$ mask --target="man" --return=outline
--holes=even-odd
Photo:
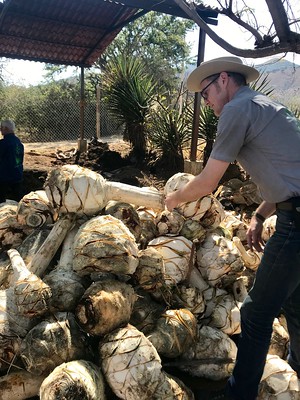
[[[9,120],[5,120],[1,122],[0,129],[3,137],[0,141],[0,203],[4,202],[8,199],[18,201],[22,198],[23,165],[24,153],[24,147],[19,138],[15,134],[15,125],[13,121]]]
[[[238,57],[223,57],[204,62],[192,72],[187,81],[189,90],[201,93],[206,104],[214,110],[215,115],[219,117],[216,140],[210,157],[203,171],[184,187],[166,196],[165,203],[170,211],[180,203],[198,199],[213,191],[230,163],[236,159],[250,175],[259,188],[263,202],[259,206],[251,220],[247,234],[247,240],[250,247],[263,252],[263,256],[257,272],[255,282],[241,308],[241,334],[239,339],[237,359],[233,373],[228,382],[225,393],[209,397],[213,399],[253,400],[257,398],[258,387],[263,371],[270,341],[273,320],[283,308],[286,317],[290,338],[290,347],[288,361],[300,378],[300,123],[284,106],[249,88],[247,84],[259,77],[259,72],[254,68],[244,65]],[[261,237],[263,220],[276,211],[277,217],[276,231],[263,249],[263,242]]]

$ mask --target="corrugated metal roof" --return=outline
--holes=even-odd
[[[98,0],[5,0],[0,6],[0,57],[14,58],[70,65],[91,66],[119,32],[122,27],[127,24],[138,11],[138,9],[125,6],[114,1]]]
[[[171,0],[124,0],[120,1],[106,0],[0,0],[0,57],[14,58],[58,64],[73,65],[85,67],[91,66],[99,57],[105,49],[113,40],[122,28],[132,20],[149,11],[153,10],[177,16],[185,16],[183,11]],[[204,10],[204,16],[208,22],[215,24],[212,18],[216,18],[217,13],[211,10]]]

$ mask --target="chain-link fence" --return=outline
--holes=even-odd
[[[14,120],[17,128],[17,134],[24,143],[37,142],[76,141],[81,136],[81,116],[83,116],[83,135],[85,139],[91,139],[95,137],[100,137],[122,136],[123,132],[123,127],[119,125],[107,109],[106,105],[103,101],[99,101],[98,114],[97,118],[97,99],[85,101],[83,108],[81,110],[81,103],[75,99],[59,97],[52,102],[48,99],[44,102],[40,99],[37,101],[26,102],[18,104],[24,100],[17,98],[11,103],[6,101],[4,106],[0,111],[0,119],[10,119]]]

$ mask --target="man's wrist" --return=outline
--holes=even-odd
[[[264,223],[266,218],[262,215],[259,213],[255,212],[254,215],[256,219],[263,223]]]

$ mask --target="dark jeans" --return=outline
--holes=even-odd
[[[276,233],[268,240],[261,263],[257,271],[255,282],[241,308],[241,323],[242,331],[238,344],[238,351],[236,364],[233,373],[228,382],[227,388],[229,396],[236,400],[255,400],[257,395],[258,387],[263,371],[272,333],[272,324],[275,317],[283,310],[287,321],[290,338],[290,348],[288,361],[300,378],[300,229],[296,228],[292,212],[277,210]]]
[[[20,201],[24,194],[23,193],[23,182],[17,182],[13,183],[9,182],[0,182],[0,203],[5,201],[8,200],[14,200],[18,202]]]

